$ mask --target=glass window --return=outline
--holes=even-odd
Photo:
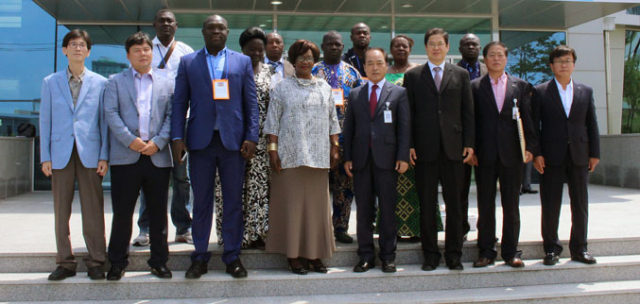
[[[624,71],[623,94],[622,125],[622,133],[640,133],[640,86],[638,85],[640,82],[640,31],[628,31],[625,34],[625,56]]]
[[[553,76],[549,66],[548,57],[550,52],[557,46],[562,44],[566,44],[566,32],[546,32],[524,31],[501,31],[501,41],[505,43],[509,49],[508,60],[506,69],[509,74],[514,75],[534,85],[550,80]]]

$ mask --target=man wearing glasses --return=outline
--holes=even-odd
[[[569,247],[572,260],[588,264],[596,264],[596,259],[591,256],[587,249],[588,195],[587,189],[588,173],[594,171],[600,157],[599,132],[592,88],[586,85],[573,80],[572,75],[577,57],[574,49],[561,44],[551,52],[549,58],[550,66],[555,78],[533,88],[532,106],[534,115],[534,125],[539,135],[539,147],[535,153],[534,166],[541,175],[540,192],[542,211],[542,234],[545,253],[544,264],[550,266],[556,264],[563,249],[558,236],[559,219],[562,201],[564,181],[567,181],[570,197],[572,224]]]
[[[69,221],[76,179],[79,187],[84,239],[89,253],[83,260],[88,269],[88,276],[94,280],[105,279],[103,268],[106,258],[104,216],[104,203],[102,181],[107,172],[109,156],[106,125],[103,111],[102,94],[106,79],[86,68],[84,63],[91,50],[91,40],[87,31],[76,29],[66,34],[63,40],[63,52],[67,58],[69,64],[67,69],[48,76],[43,80],[41,97],[40,120],[40,137],[42,172],[48,177],[52,176],[52,189],[54,204],[55,230],[57,249],[56,262],[59,266],[49,275],[48,280],[62,280],[76,275],[77,264],[70,241]]]
[[[474,153],[475,136],[473,104],[469,73],[462,68],[444,61],[449,50],[448,34],[442,28],[433,28],[425,34],[424,42],[429,61],[425,64],[415,68],[405,74],[404,85],[407,90],[411,113],[413,143],[410,153],[410,163],[415,165],[416,179],[421,211],[421,236],[424,259],[422,270],[431,271],[437,268],[441,255],[439,251],[437,239],[436,211],[438,199],[438,182],[442,185],[443,196],[446,207],[446,224],[445,257],[447,266],[452,270],[462,270],[461,258],[463,241],[463,231],[460,196],[463,180],[464,169],[463,164],[470,162]]]

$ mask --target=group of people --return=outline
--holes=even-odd
[[[90,279],[121,280],[127,266],[135,205],[141,197],[138,246],[150,245],[150,273],[160,278],[171,278],[167,233],[168,183],[173,180],[171,216],[176,229],[175,241],[195,244],[185,278],[196,279],[207,273],[211,253],[208,248],[215,208],[218,236],[227,273],[236,279],[248,276],[240,260],[241,248],[257,248],[285,255],[292,273],[328,272],[322,260],[330,258],[336,249],[335,241],[349,243],[354,239],[347,233],[352,201],[356,201],[358,253],[360,260],[353,270],[362,273],[376,266],[374,233],[379,234],[379,258],[383,272],[396,272],[395,256],[398,239],[407,238],[422,242],[425,272],[437,269],[442,256],[436,239],[442,229],[437,188],[441,184],[446,213],[444,258],[449,270],[462,270],[462,244],[470,229],[467,218],[471,167],[475,167],[478,198],[478,258],[473,267],[493,265],[497,256],[495,206],[497,184],[499,180],[503,212],[501,258],[511,267],[524,267],[518,245],[520,225],[519,202],[524,165],[532,162],[541,175],[542,229],[546,265],[557,264],[562,248],[557,233],[564,180],[568,181],[572,209],[571,259],[590,264],[597,262],[587,251],[588,171],[593,171],[599,160],[599,137],[592,88],[571,78],[577,55],[569,46],[557,46],[548,57],[555,78],[536,87],[505,72],[509,48],[497,40],[482,48],[477,35],[465,34],[459,43],[463,59],[456,65],[446,62],[450,36],[441,28],[430,29],[423,38],[429,61],[421,66],[408,61],[415,41],[406,35],[396,35],[390,42],[391,65],[384,49],[369,47],[372,32],[364,22],[354,25],[351,31],[352,48],[345,53],[342,37],[336,30],[325,33],[320,48],[309,40],[298,39],[290,47],[285,61],[283,36],[251,26],[240,35],[241,54],[226,47],[229,28],[225,18],[213,14],[203,22],[204,47],[196,51],[173,38],[178,25],[174,13],[161,9],[153,22],[157,36],[152,40],[142,31],[129,36],[124,44],[131,67],[107,79],[88,70],[83,63],[90,54],[91,40],[86,30],[71,30],[61,44],[69,62],[68,68],[43,79],[40,120],[42,172],[52,177],[58,266],[48,278],[57,281],[76,275],[77,262],[70,243],[69,218],[77,179],[82,210],[83,233],[89,254],[84,259]],[[111,267],[105,276],[103,267],[107,259],[101,180],[111,167],[113,220],[107,254]],[[187,208],[193,189],[193,219]],[[484,64],[477,60],[482,49]]]

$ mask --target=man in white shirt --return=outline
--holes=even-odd
[[[156,36],[153,40],[153,50],[152,68],[155,68],[158,74],[163,74],[169,79],[174,80],[177,72],[181,57],[194,52],[192,48],[185,43],[175,40],[175,35],[178,25],[175,16],[171,11],[165,10],[161,10],[157,12],[153,25],[156,31]],[[193,243],[190,230],[191,224],[191,218],[190,213],[187,207],[190,202],[190,183],[185,162],[184,164],[175,164],[172,170],[172,183],[173,193],[171,205],[171,218],[176,230],[175,242]],[[140,235],[134,239],[133,246],[149,246],[149,222],[144,195],[141,194],[138,225],[140,229]]]
[[[293,74],[294,70],[292,64],[287,61],[283,59],[284,44],[283,37],[276,32],[272,32],[267,35],[267,43],[265,53],[265,63],[273,67],[276,73],[272,74],[271,87],[274,87],[278,82],[284,78]]]

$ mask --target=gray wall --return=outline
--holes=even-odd
[[[595,171],[590,176],[590,183],[611,186],[640,189],[640,134],[625,134],[623,135],[605,135],[600,137],[601,156],[601,160]]]
[[[1,199],[25,193],[31,192],[32,188],[33,164],[33,138],[24,138],[0,137],[0,199]]]

